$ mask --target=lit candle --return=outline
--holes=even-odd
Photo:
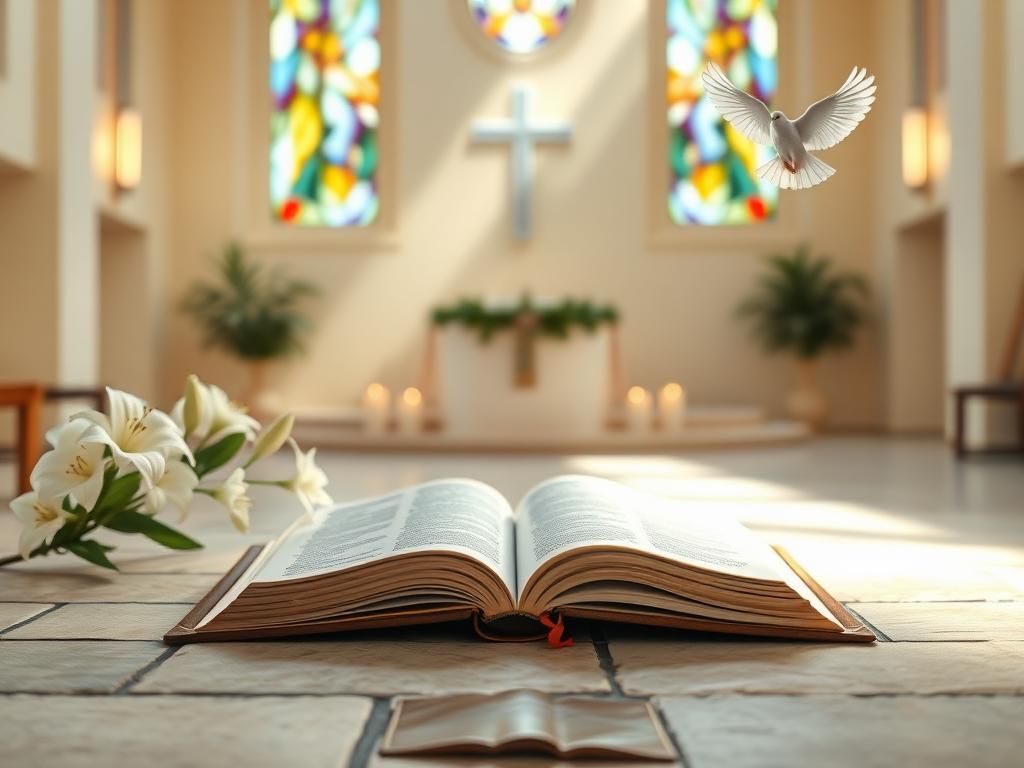
[[[648,430],[651,426],[652,414],[652,399],[650,393],[641,386],[631,386],[627,392],[628,425],[630,429],[638,431]]]
[[[423,410],[423,399],[421,391],[414,387],[408,387],[403,391],[398,406],[398,426],[400,431],[411,433],[419,432],[422,428]]]
[[[390,414],[390,391],[384,385],[374,382],[367,387],[362,398],[362,403],[367,431],[375,433],[380,433],[387,430]]]
[[[675,382],[670,382],[660,389],[658,395],[658,411],[659,423],[664,431],[678,431],[682,426],[684,413],[686,405],[686,394],[681,385]]]

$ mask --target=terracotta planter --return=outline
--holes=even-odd
[[[786,402],[787,413],[793,418],[805,424],[815,431],[822,429],[827,418],[828,410],[827,401],[817,386],[817,359],[801,359],[796,360],[797,372],[797,387],[788,396]]]
[[[278,397],[268,388],[267,381],[268,369],[272,362],[268,360],[247,360],[248,376],[247,388],[243,398],[243,403],[248,408],[248,412],[255,418],[262,421],[275,414],[280,409],[276,408]]]

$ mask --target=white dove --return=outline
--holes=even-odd
[[[812,187],[824,181],[835,173],[835,169],[813,155],[807,150],[823,150],[834,146],[847,137],[865,117],[875,99],[874,76],[868,76],[865,69],[855,67],[841,88],[833,94],[813,104],[796,121],[790,121],[781,111],[770,111],[763,102],[735,87],[717,65],[711,61],[702,76],[706,92],[721,115],[746,137],[759,144],[774,146],[778,157],[756,169],[759,177],[784,189],[802,189]]]

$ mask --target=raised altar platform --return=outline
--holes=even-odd
[[[655,430],[638,431],[620,430],[605,430],[584,436],[549,433],[530,435],[465,435],[453,434],[444,429],[420,432],[367,432],[363,426],[363,415],[360,409],[299,411],[296,415],[295,435],[300,442],[339,450],[397,452],[523,452],[550,453],[633,453],[637,452],[749,447],[800,442],[812,435],[806,426],[797,422],[766,420],[761,409],[742,406],[694,406],[687,410],[685,424],[680,430],[670,432]]]

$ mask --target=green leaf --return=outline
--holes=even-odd
[[[237,244],[229,244],[217,264],[218,283],[194,283],[181,304],[182,309],[195,317],[204,331],[205,343],[222,347],[245,359],[268,359],[302,351],[301,337],[309,325],[304,314],[297,305],[320,292],[312,284],[287,278],[281,270],[267,270],[247,260]],[[314,157],[306,165],[296,189],[300,196],[314,198],[316,190],[308,186],[316,177],[320,161]]]
[[[809,250],[804,244],[789,255],[775,255],[768,258],[768,271],[757,279],[756,291],[737,307],[736,313],[750,322],[755,335],[769,351],[788,350],[802,358],[813,358],[830,348],[841,348],[853,343],[856,329],[862,324],[866,311],[867,283],[861,275],[837,272],[828,258],[811,257]]]
[[[70,539],[78,535],[77,526],[75,521],[69,521],[64,524],[56,533],[50,543],[50,548],[56,549],[66,546],[66,542]]]
[[[129,505],[138,492],[142,476],[136,471],[114,478],[112,473],[107,475],[104,480],[104,486],[92,512],[93,518],[100,521],[106,516],[113,514]]]
[[[228,436],[213,445],[204,448],[195,453],[196,465],[195,470],[197,477],[201,478],[225,464],[235,456],[245,442],[245,434],[237,433]]]
[[[201,544],[182,533],[160,522],[153,518],[138,512],[129,510],[123,510],[112,519],[104,523],[105,527],[124,533],[140,533],[167,548],[179,550],[189,550],[202,548]]]
[[[110,551],[114,548],[104,546],[93,540],[80,540],[66,545],[66,549],[81,558],[93,564],[116,571],[119,570],[106,556],[106,552]]]

